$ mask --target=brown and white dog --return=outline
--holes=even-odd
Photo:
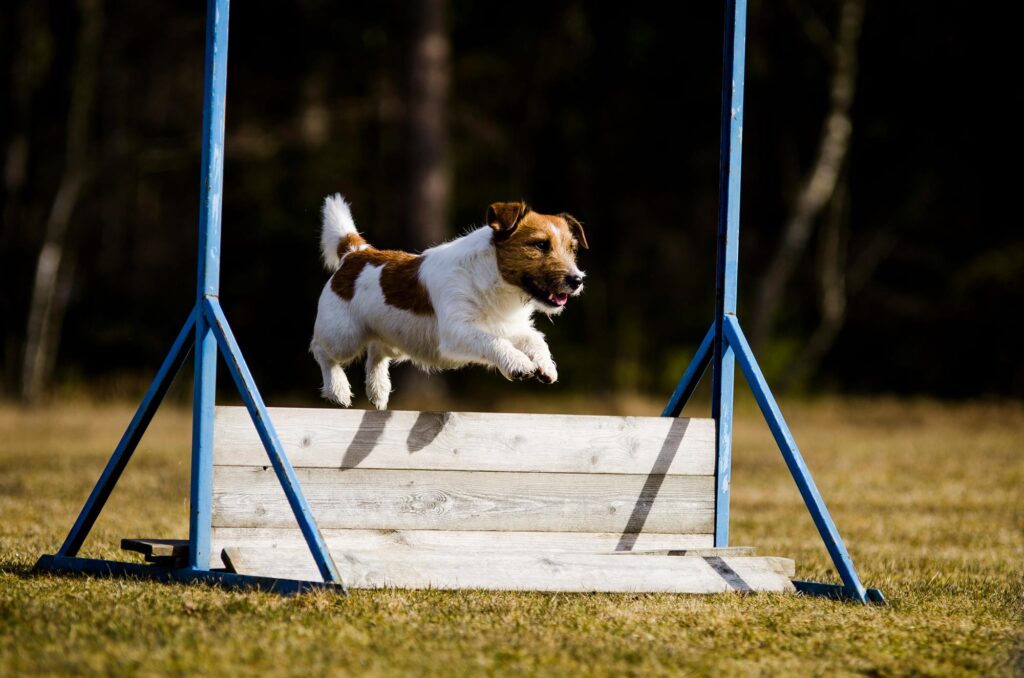
[[[533,327],[532,313],[560,314],[570,297],[582,293],[584,273],[576,266],[577,247],[588,248],[582,225],[568,214],[541,215],[519,202],[492,204],[487,211],[487,225],[417,255],[399,251],[374,249],[358,234],[347,202],[338,194],[324,201],[321,245],[325,267],[333,274],[321,293],[310,350],[322,369],[324,397],[347,407],[353,395],[343,368],[366,352],[366,388],[369,399],[378,409],[386,408],[391,389],[389,363],[408,359],[425,370],[451,369],[473,364],[495,367],[508,379],[536,378],[549,384],[557,380],[557,370],[543,334]]]

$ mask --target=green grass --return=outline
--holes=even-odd
[[[0,674],[299,675],[364,673],[374,675],[739,673],[744,674],[1020,674],[1024,599],[1021,487],[1024,483],[1024,407],[1017,404],[946,405],[928,401],[831,399],[784,404],[791,424],[867,585],[883,589],[891,604],[883,609],[791,595],[562,595],[461,592],[356,591],[347,599],[325,594],[286,598],[251,592],[31,574],[37,556],[57,549],[130,415],[131,406],[79,403],[30,411],[0,406]],[[750,402],[740,401],[736,427],[732,543],[796,559],[799,577],[836,582],[824,551],[772,441]],[[82,554],[122,557],[116,546],[122,536],[182,536],[186,534],[189,412],[174,408],[160,412]],[[532,409],[656,414],[657,404],[634,399],[614,402],[531,402]]]

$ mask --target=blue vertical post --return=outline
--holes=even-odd
[[[199,244],[196,327],[192,465],[191,474],[189,540],[189,565],[191,569],[208,570],[210,565],[210,549],[213,455],[213,425],[216,389],[217,343],[205,313],[201,312],[205,298],[219,295],[222,187],[224,146],[229,0],[208,0],[204,75]]]
[[[714,325],[712,416],[717,421],[716,442],[716,484],[715,547],[728,547],[732,430],[735,357],[724,333],[725,318],[736,314],[741,169],[746,17],[747,0],[727,0],[724,27],[720,152],[720,164],[716,285],[716,307]]]

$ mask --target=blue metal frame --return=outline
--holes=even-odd
[[[211,539],[213,453],[213,431],[216,393],[217,343],[203,306],[204,298],[219,295],[220,253],[228,42],[229,2],[208,1],[204,75],[204,107],[202,119],[202,142],[196,308],[197,312],[195,348],[193,410],[193,450],[191,467],[189,532],[190,536],[189,565],[192,569],[205,568],[211,561],[210,545]]]
[[[716,470],[715,547],[728,547],[734,376],[737,359],[808,509],[843,582],[842,586],[794,580],[796,590],[812,595],[849,598],[862,602],[884,602],[884,596],[876,589],[864,589],[850,556],[804,461],[741,329],[736,314],[742,150],[743,106],[747,0],[726,0],[723,60],[715,319],[711,329],[704,339],[663,412],[664,416],[679,416],[709,364],[713,364],[712,418],[716,420]]]
[[[42,556],[37,565],[38,570],[183,582],[205,582],[224,587],[250,587],[289,594],[319,588],[346,590],[311,512],[219,302],[220,243],[228,34],[229,0],[208,0],[204,94],[199,254],[196,303],[58,554]],[[851,598],[863,602],[885,602],[880,591],[863,587],[850,557],[807,468],[736,319],[746,17],[746,0],[726,0],[724,47],[715,320],[662,414],[678,417],[710,364],[714,366],[712,416],[717,422],[715,546],[728,546],[734,375],[736,360],[744,373],[843,582],[842,586],[794,580],[797,590],[814,595]],[[324,582],[282,580],[241,575],[209,568],[213,462],[213,421],[216,393],[217,348],[224,353],[228,369],[247,408]],[[192,346],[196,348],[189,530],[189,561],[184,568],[79,558],[77,554]]]
[[[175,376],[187,358],[191,348],[191,335],[195,322],[196,313],[192,311],[174,343],[121,439],[58,553],[62,557],[72,557],[76,555],[132,456],[142,436],[160,405]]]
[[[223,588],[238,589],[251,589],[282,594],[295,594],[315,590],[338,590],[336,585],[322,582],[280,579],[238,574],[221,570],[196,570],[189,568],[175,569],[148,564],[62,556],[58,554],[42,556],[36,566],[37,570],[63,574],[82,574],[118,578],[143,579],[167,583],[206,584]]]
[[[716,265],[716,302],[712,394],[712,416],[716,421],[716,476],[715,547],[728,547],[734,376],[734,358],[732,350],[723,340],[722,325],[725,317],[736,313],[738,259],[738,243],[742,150],[743,99],[745,74],[746,0],[727,0],[724,25],[720,147],[720,161],[717,256]]]
[[[229,0],[208,0],[204,89],[201,192],[197,291],[195,305],[58,554],[42,556],[35,567],[42,571],[150,579],[169,582],[204,582],[219,586],[253,588],[285,594],[324,588],[345,592],[344,585],[278,437],[219,302],[220,247],[229,9]],[[213,462],[213,433],[218,348],[223,352],[229,370],[244,401],[301,530],[323,578],[323,582],[287,580],[248,576],[210,568],[212,557],[210,550]],[[81,558],[78,552],[172,382],[194,345],[195,369],[188,564],[182,568]]]

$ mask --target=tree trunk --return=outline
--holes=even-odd
[[[447,25],[447,0],[413,0],[407,4],[408,38],[409,47],[404,82],[407,181],[401,218],[402,246],[411,249],[423,249],[441,242],[447,237],[449,179],[447,163],[448,125],[448,101],[450,77],[449,40]],[[447,390],[442,374],[428,374],[416,369],[395,374],[405,406],[422,409],[440,407],[447,400]]]
[[[51,50],[40,47],[50,44],[52,40],[47,23],[47,8],[40,3],[24,2],[18,10],[12,5],[9,9],[9,15],[19,15],[12,25],[0,24],[1,39],[17,43],[9,63],[10,99],[10,113],[3,164],[2,224],[0,228],[0,249],[19,242],[25,235],[21,232],[25,223],[30,223],[34,216],[23,204],[22,195],[28,176],[28,161],[30,153],[30,127],[33,116],[32,104],[50,69],[53,60]],[[0,361],[0,393],[15,392],[20,382],[20,357],[23,349],[24,327],[15,328],[11,323],[5,323],[0,338],[2,354]]]
[[[830,91],[830,110],[826,119],[814,164],[803,182],[792,213],[784,227],[780,246],[760,282],[753,323],[752,340],[757,345],[763,345],[773,335],[776,318],[788,285],[813,233],[818,216],[833,196],[838,178],[848,151],[852,125],[850,113],[854,97],[857,66],[857,43],[863,22],[864,0],[842,0],[838,32],[835,43],[834,66]]]
[[[819,241],[818,285],[820,318],[819,324],[804,347],[797,355],[778,383],[782,390],[794,385],[805,383],[818,369],[822,360],[832,346],[846,318],[847,302],[847,264],[849,239],[847,201],[847,185],[844,179],[836,190],[829,213],[822,226]]]
[[[447,109],[450,74],[446,0],[415,0],[408,5],[410,13],[410,51],[407,76],[407,132],[409,179],[405,220],[409,238],[408,246],[423,248],[441,242],[447,235],[447,211],[449,192],[449,181],[446,158],[447,144]]]
[[[779,382],[780,390],[805,383],[815,375],[825,357],[834,345],[848,317],[847,311],[850,300],[856,298],[870,280],[879,266],[896,247],[895,228],[880,227],[850,264],[849,249],[850,232],[847,205],[847,185],[844,180],[840,185],[821,234],[819,253],[819,301],[821,318],[818,325],[801,351],[797,354]]]
[[[59,343],[60,330],[67,304],[69,280],[61,284],[65,244],[68,229],[85,177],[88,157],[89,125],[96,92],[103,12],[101,0],[79,0],[80,23],[76,58],[72,71],[71,96],[68,118],[65,169],[46,223],[44,241],[38,258],[27,322],[21,382],[21,395],[24,402],[32,403],[38,400],[49,381]]]

